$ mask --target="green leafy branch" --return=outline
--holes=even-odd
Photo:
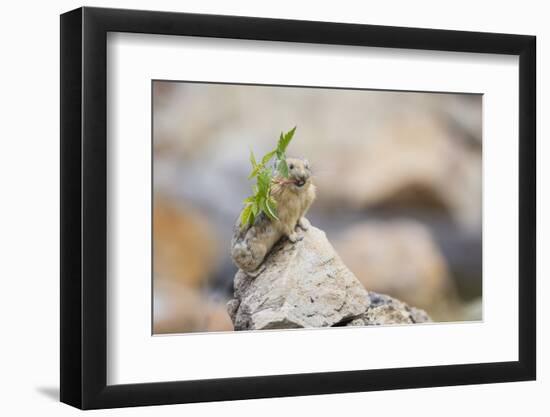
[[[265,154],[260,161],[256,160],[254,153],[250,150],[250,161],[252,166],[252,170],[248,178],[251,179],[256,178],[256,183],[253,187],[253,194],[244,200],[245,205],[241,213],[240,218],[242,227],[251,226],[254,222],[256,217],[262,212],[266,214],[271,220],[278,220],[277,216],[276,203],[271,194],[271,187],[275,174],[288,179],[289,171],[286,161],[286,150],[295,133],[296,127],[285,133],[281,132],[277,145],[275,149]],[[274,169],[269,168],[268,164],[274,157],[276,157]]]

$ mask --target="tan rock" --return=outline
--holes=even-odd
[[[404,116],[379,124],[372,134],[376,137],[351,149],[339,150],[332,159],[328,154],[323,158],[326,175],[319,175],[317,182],[321,191],[318,202],[330,206],[357,209],[385,207],[398,207],[428,209],[441,212],[469,230],[474,230],[481,225],[481,154],[478,148],[469,148],[460,140],[454,137],[444,124],[436,119],[414,114],[410,117]]]
[[[369,292],[369,297],[370,303],[369,307],[364,314],[348,323],[347,326],[389,325],[400,324],[411,324],[432,322],[430,318],[425,311],[410,306],[396,299],[389,296],[372,292]]]
[[[156,281],[154,285],[153,332],[155,334],[165,334],[197,332],[232,331],[233,326],[223,303],[210,300],[198,291],[176,282],[162,281]]]
[[[369,304],[366,290],[342,262],[321,230],[311,227],[304,234],[304,239],[294,244],[285,239],[275,246],[263,263],[263,271],[254,278],[239,270],[234,280],[235,298],[228,303],[228,311],[231,316],[236,330],[324,327],[332,326],[360,315],[365,311]]]
[[[155,280],[163,280],[180,283],[191,288],[198,288],[205,282],[213,270],[215,264],[217,244],[214,235],[207,221],[199,212],[188,207],[177,205],[165,198],[156,198],[154,204],[153,213],[154,263],[154,274]]]
[[[243,271],[239,271],[235,277],[235,298],[228,302],[227,310],[234,324],[235,330],[252,330],[342,326],[358,326],[425,323],[432,321],[426,312],[386,295],[366,291],[338,257],[322,231],[313,227],[306,233],[303,241],[293,244],[285,240],[279,243],[265,261],[264,270],[256,277],[246,275]]]
[[[206,331],[210,332],[223,331],[232,331],[234,330],[232,321],[227,311],[224,303],[214,303],[210,302],[207,314],[206,325]]]
[[[454,294],[445,259],[439,250],[427,228],[418,222],[407,220],[398,220],[394,221],[369,221],[354,226],[342,235],[335,245],[344,262],[369,291],[385,293],[411,304],[432,311],[441,301],[445,301]]]

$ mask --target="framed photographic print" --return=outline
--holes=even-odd
[[[536,229],[535,148],[535,37],[531,36],[227,16],[93,8],[81,8],[61,15],[61,401],[85,409],[533,380],[536,374],[535,269]]]

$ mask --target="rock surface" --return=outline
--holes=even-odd
[[[332,326],[360,315],[368,309],[369,301],[366,290],[342,262],[326,238],[325,233],[311,226],[304,234],[304,239],[294,244],[285,239],[276,245],[263,263],[264,270],[256,277],[252,277],[241,271],[236,274],[234,284],[234,299],[228,303],[228,311],[237,330],[320,327]]]
[[[390,297],[367,292],[350,270],[343,263],[327,239],[325,233],[311,226],[304,234],[304,239],[294,244],[285,239],[276,245],[263,263],[261,272],[255,277],[248,275],[242,271],[237,272],[234,282],[234,298],[228,302],[227,308],[236,330],[252,330],[320,327],[352,325],[370,325],[415,323],[429,321],[429,317],[423,311],[412,308],[401,302]]]
[[[412,220],[368,221],[356,224],[343,233],[335,243],[335,247],[345,263],[361,282],[370,291],[390,294],[412,305],[432,311],[437,310],[437,302],[450,300],[454,294],[454,289],[446,261],[433,238],[428,228],[419,222]]]
[[[196,208],[189,205],[180,204],[169,198],[156,196],[154,203],[153,224],[154,254],[154,274],[155,280],[165,281],[169,283],[178,283],[191,288],[201,288],[213,273],[218,254],[217,253],[216,235],[205,216]]]
[[[154,280],[153,321],[153,334],[168,334],[213,331],[233,331],[232,323],[226,312],[222,302],[206,298],[201,292],[182,283],[166,280]]]
[[[469,146],[440,120],[424,116],[420,113],[391,119],[373,129],[372,135],[376,138],[365,142],[352,149],[344,149],[345,156],[325,158],[324,169],[332,175],[321,175],[316,184],[325,191],[320,195],[320,202],[335,207],[351,207],[357,209],[377,208],[382,209],[397,208],[430,212],[452,219],[454,223],[470,231],[476,231],[481,225],[481,155],[479,145]]]
[[[430,318],[424,310],[411,307],[404,303],[387,295],[369,292],[370,307],[361,316],[347,323],[347,326],[385,325],[398,324],[410,324],[431,322]]]

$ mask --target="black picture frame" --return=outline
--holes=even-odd
[[[60,375],[61,401],[79,408],[87,409],[291,396],[532,380],[536,378],[536,60],[536,40],[534,36],[302,21],[244,17],[96,8],[83,7],[61,15],[61,293],[61,371]],[[107,386],[107,311],[107,180],[106,41],[108,32],[121,32],[327,44],[516,55],[519,56],[519,307],[519,361],[506,362],[264,376]]]

